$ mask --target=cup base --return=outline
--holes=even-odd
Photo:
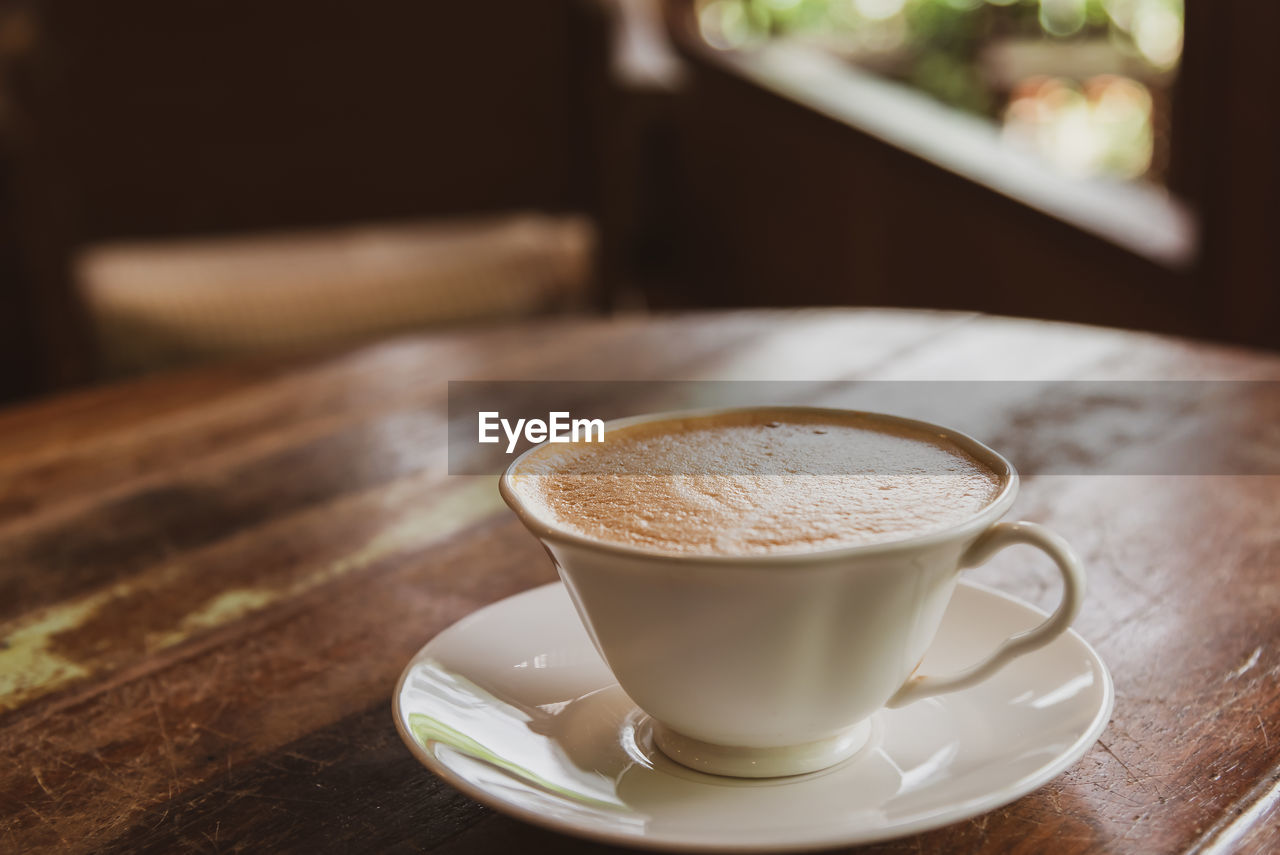
[[[690,738],[670,729],[655,720],[653,724],[654,743],[670,759],[696,771],[717,775],[745,778],[765,778],[790,776],[814,772],[841,762],[859,751],[869,740],[872,728],[869,718],[831,737],[801,744],[766,748],[720,745]]]

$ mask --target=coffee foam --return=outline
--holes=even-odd
[[[734,556],[806,552],[899,540],[960,524],[990,503],[1004,486],[1000,476],[952,441],[917,428],[858,416],[766,410],[650,422],[607,431],[604,443],[543,446],[533,451],[513,472],[512,485],[533,514],[553,526],[593,540],[664,553]]]

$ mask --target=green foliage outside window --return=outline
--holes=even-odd
[[[1163,117],[1153,115],[1181,55],[1184,10],[1182,0],[699,0],[698,11],[702,33],[709,43],[721,49],[747,49],[774,38],[807,43],[918,89],[954,107],[1002,121],[1011,137],[1034,138],[1031,144],[1065,167],[1082,173],[1134,177],[1147,171],[1152,159],[1153,126]],[[1019,79],[1007,79],[1010,55]]]

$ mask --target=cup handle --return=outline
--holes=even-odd
[[[1085,576],[1078,560],[1064,539],[1043,527],[1030,522],[998,523],[985,532],[969,548],[960,561],[961,569],[979,565],[1004,548],[1016,544],[1026,544],[1038,547],[1053,560],[1062,574],[1064,587],[1061,603],[1053,614],[1038,626],[1007,638],[990,656],[965,670],[946,676],[912,676],[885,705],[892,708],[900,707],[924,698],[969,687],[986,679],[1015,658],[1044,646],[1067,629],[1079,611],[1085,588]]]

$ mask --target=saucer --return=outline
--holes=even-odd
[[[1071,630],[1043,648],[1018,659],[980,685],[873,715],[867,744],[849,759],[821,771],[786,778],[738,779],[703,774],[671,761],[654,746],[652,721],[623,693],[590,641],[562,584],[554,583],[509,598],[475,612],[433,638],[404,669],[393,699],[395,722],[404,743],[427,768],[478,802],[533,824],[595,840],[653,849],[766,851],[814,849],[879,841],[940,827],[1000,807],[1041,786],[1075,763],[1097,739],[1108,722],[1114,697],[1110,675],[1095,651]],[[920,671],[947,674],[978,660],[1009,635],[1040,623],[1045,614],[1004,594],[962,582]]]

